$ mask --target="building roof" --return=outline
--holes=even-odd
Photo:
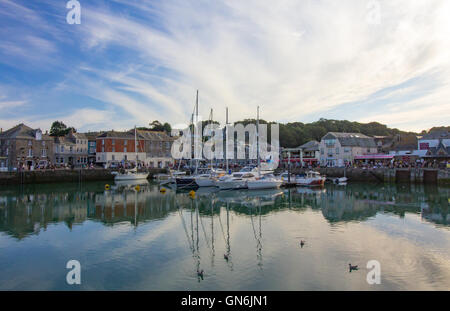
[[[301,149],[305,151],[318,151],[319,149],[319,142],[315,141],[316,140],[312,140],[298,147],[298,149]]]
[[[443,139],[450,139],[450,132],[448,131],[433,131],[433,132],[426,134],[422,136],[421,140],[426,140]]]
[[[35,139],[36,137],[36,132],[40,132],[42,133],[40,129],[33,129],[29,127],[22,123],[18,125],[17,125],[10,129],[1,133],[0,134],[0,138],[17,139]],[[52,140],[52,138],[46,134],[42,134],[42,139],[45,140]]]
[[[450,146],[444,146],[444,145],[441,138],[438,146],[429,148],[426,154],[427,157],[449,157],[450,155]]]
[[[346,147],[357,147],[376,148],[377,146],[373,137],[370,137],[360,133],[348,133],[328,132],[322,139],[322,140],[326,139],[330,139],[334,138],[339,140],[341,146]]]
[[[54,140],[55,144],[75,145],[75,140],[73,138],[64,136],[57,136],[53,138],[55,139]]]
[[[134,139],[134,129],[132,133],[128,131],[126,132],[110,131],[102,132],[101,134],[96,137],[99,138],[117,138],[130,139]],[[144,138],[140,135],[138,135],[138,139],[142,139]]]
[[[175,138],[170,136],[165,132],[161,131],[143,130],[137,130],[138,133],[147,140],[156,141],[171,141],[175,140]],[[134,130],[130,130],[130,132],[133,131],[134,133]]]

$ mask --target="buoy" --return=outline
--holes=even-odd
[[[166,193],[166,189],[165,188],[161,188],[160,191],[160,193],[164,193],[162,194]]]
[[[194,198],[196,193],[194,192],[196,191],[192,190],[189,192],[189,196],[192,198]]]
[[[110,190],[110,185],[108,184],[105,185],[105,190]]]
[[[139,192],[140,191],[140,187],[141,186],[137,185],[135,186],[135,190]]]

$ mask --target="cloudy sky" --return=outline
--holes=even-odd
[[[261,117],[267,120],[283,122],[295,121],[310,122],[320,118],[345,119],[365,122],[376,121],[401,129],[418,131],[450,123],[450,0],[381,0],[287,0],[273,1],[249,0],[174,0],[156,1],[134,0],[81,0],[81,24],[67,24],[66,0],[0,0],[0,127],[5,129],[21,122],[47,130],[55,119],[82,130],[126,129],[136,125],[143,126],[156,119],[173,124],[188,123],[195,100],[196,89],[200,92],[200,112],[205,118],[213,107],[216,120],[224,121],[225,107],[229,107],[231,121],[255,116],[257,105],[261,106]]]

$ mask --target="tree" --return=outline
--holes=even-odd
[[[158,120],[154,120],[153,122],[149,124],[151,128],[151,130],[158,131],[164,131],[164,125],[159,122]]]
[[[56,137],[60,136],[64,136],[68,134],[71,130],[74,132],[76,132],[75,128],[71,127],[67,127],[62,121],[54,121],[51,126],[50,132],[50,136],[56,136]]]
[[[164,131],[168,133],[169,134],[171,133],[172,129],[170,124],[166,122],[166,123],[163,124],[163,127]]]

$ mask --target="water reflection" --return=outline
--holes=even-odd
[[[344,187],[330,185],[322,189],[299,189],[244,191],[218,191],[214,189],[199,189],[195,197],[172,190],[162,193],[156,184],[116,184],[106,191],[104,183],[40,185],[18,187],[3,187],[0,191],[0,289],[71,289],[65,282],[65,265],[68,259],[78,258],[82,262],[85,280],[83,289],[174,289],[181,290],[212,289],[291,290],[310,289],[374,289],[367,284],[364,271],[348,273],[348,262],[364,267],[367,260],[376,259],[382,263],[383,289],[450,289],[450,237],[448,207],[449,188],[395,185],[351,184]],[[307,242],[301,247],[300,240]]]
[[[450,220],[448,200],[450,192],[448,188],[427,187],[416,185],[401,186],[393,185],[380,186],[368,184],[349,185],[345,187],[330,186],[325,189],[312,189],[304,188],[280,190],[238,191],[218,191],[214,189],[199,189],[195,199],[191,199],[188,195],[171,190],[164,194],[160,194],[158,185],[146,183],[140,185],[139,191],[135,191],[135,185],[122,184],[114,186],[108,191],[104,190],[104,184],[92,183],[81,185],[39,185],[5,189],[0,191],[0,231],[19,240],[46,230],[49,224],[63,222],[70,228],[89,220],[100,222],[107,226],[127,222],[134,226],[166,218],[170,213],[177,212],[183,217],[183,208],[195,219],[209,218],[214,229],[214,219],[223,213],[228,225],[230,211],[250,217],[254,227],[256,243],[260,249],[261,228],[259,216],[286,210],[302,211],[308,208],[321,211],[325,219],[330,223],[357,221],[366,221],[380,212],[403,217],[408,213],[421,215],[422,219],[434,224],[448,228],[450,224]],[[230,250],[227,250],[228,257],[231,258]],[[221,218],[218,223],[222,226]]]

